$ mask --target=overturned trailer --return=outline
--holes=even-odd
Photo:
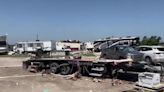
[[[63,75],[67,75],[78,71],[79,72],[82,74],[87,75],[100,77],[109,75],[113,74],[113,72],[117,71],[119,69],[123,69],[131,65],[133,61],[133,60],[129,58],[129,59],[114,60],[106,59],[71,59],[63,58],[65,59],[59,58],[32,58],[28,60],[23,62],[23,65],[24,69],[28,69],[29,70],[34,69],[36,71],[42,71],[44,69],[48,69],[53,73],[59,73]]]

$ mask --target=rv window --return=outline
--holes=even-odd
[[[18,48],[22,48],[24,46],[22,44],[18,44],[17,46]]]
[[[6,45],[6,41],[0,41],[0,45]]]
[[[29,47],[33,47],[33,43],[29,43],[28,46]]]
[[[36,45],[37,47],[41,47],[41,43],[37,43]]]

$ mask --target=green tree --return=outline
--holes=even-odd
[[[141,42],[141,45],[158,45],[159,44],[161,39],[163,39],[159,36],[152,36],[150,37],[144,36]]]

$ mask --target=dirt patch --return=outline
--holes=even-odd
[[[16,67],[20,66],[21,67],[22,66],[22,62],[29,59],[30,58],[25,57],[27,58],[23,57],[0,57],[0,67]]]
[[[133,86],[127,82],[123,82],[125,83],[118,86],[112,86],[111,83],[111,79],[104,79],[100,82],[99,83],[93,82],[93,78],[89,77],[81,77],[83,78],[76,80],[78,81],[68,80],[67,80],[60,75],[45,75],[43,78],[41,75],[33,76],[24,76],[24,78],[22,75],[36,75],[35,73],[31,73],[24,71],[20,68],[13,68],[9,67],[11,68],[0,68],[0,87],[1,91],[0,92],[38,92],[121,92],[127,90],[132,89]],[[23,77],[12,77],[12,76],[16,76],[14,75],[21,76]],[[7,78],[5,78],[3,77],[7,76]],[[1,78],[2,77],[4,78]]]

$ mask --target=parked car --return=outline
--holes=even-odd
[[[155,63],[164,62],[164,47],[162,46],[139,46],[139,51],[144,54],[144,57],[143,57],[146,62],[150,64],[154,63],[155,65]]]
[[[125,45],[117,45],[109,47],[108,47],[102,50],[101,53],[100,59],[101,58],[110,59],[126,59],[126,58],[130,57],[134,60],[132,61],[142,61],[143,59],[143,54],[136,50],[132,47]]]

